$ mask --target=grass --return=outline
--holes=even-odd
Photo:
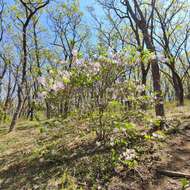
[[[185,103],[184,106],[176,106],[177,103],[175,101],[173,102],[166,102],[165,107],[165,109],[166,117],[170,119],[182,119],[182,120],[190,118],[190,100],[185,99]]]
[[[94,156],[92,151],[96,146],[94,133],[84,131],[82,126],[74,122],[64,123],[54,120],[47,120],[39,123],[37,122],[21,121],[16,125],[16,130],[6,135],[4,132],[0,133],[0,189],[19,189],[24,188],[29,189],[35,187],[41,189],[50,188],[47,186],[52,186],[52,180],[56,184],[60,184],[65,173],[65,172],[77,175],[86,176],[89,172],[86,167],[86,164],[93,165],[93,163],[85,159],[88,155]],[[75,180],[70,177],[71,182]],[[81,162],[76,161],[81,159]],[[97,150],[97,154],[95,157],[99,154]]]
[[[100,186],[105,188],[116,180],[118,184],[123,182],[113,171],[114,167],[111,161],[110,146],[97,147],[96,142],[96,134],[88,129],[88,120],[79,120],[73,117],[63,121],[55,118],[50,120],[32,121],[21,120],[17,123],[16,130],[11,133],[7,133],[7,126],[5,124],[0,127],[0,189],[10,190],[19,189],[69,189],[73,190],[85,187],[88,189],[96,189]],[[170,103],[166,103],[165,107],[167,115],[167,118],[179,119],[183,120],[190,117],[190,101],[186,100],[184,107],[176,107],[174,102]],[[144,165],[148,167],[149,154],[144,158],[146,161]],[[152,150],[148,147],[144,147],[149,151]],[[134,174],[129,177],[129,180]],[[145,146],[149,146],[147,143]]]

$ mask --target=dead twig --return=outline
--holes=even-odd
[[[164,175],[170,177],[182,178],[186,178],[190,179],[190,174],[179,172],[167,170],[157,170],[157,171],[160,175]]]

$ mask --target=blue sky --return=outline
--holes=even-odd
[[[88,14],[87,10],[86,9],[87,6],[93,6],[95,9],[95,11],[100,13],[102,13],[98,11],[101,11],[100,5],[99,7],[97,3],[95,0],[80,0],[80,2],[81,8],[84,13]]]
[[[85,22],[89,23],[91,26],[95,26],[93,24],[94,22],[87,9],[87,7],[93,7],[95,12],[97,15],[98,16],[103,16],[102,9],[100,5],[97,5],[99,4],[95,1],[97,0],[80,0],[80,4],[81,10],[84,14],[84,18]]]
[[[92,33],[93,35],[91,37],[92,43],[96,41],[96,33],[94,28],[92,27],[95,27],[93,19],[90,15],[87,9],[89,6],[93,7],[97,16],[103,15],[102,10],[102,8],[97,4],[96,0],[80,0],[80,8],[81,10],[84,14],[83,18],[83,22],[87,25],[90,26],[91,31],[93,31]],[[51,41],[52,41],[51,30],[48,20],[46,16],[42,15],[40,19],[41,23],[47,28],[49,32],[45,34],[48,40]],[[15,1],[16,0],[4,0],[6,3],[10,5],[14,5]],[[56,2],[67,2],[67,0],[56,0]]]
[[[92,23],[91,24],[92,19],[87,9],[88,6],[93,6],[95,11],[97,14],[98,15],[102,15],[102,11],[100,5],[99,7],[96,1],[97,0],[80,0],[80,6],[81,10],[84,14],[84,17],[83,18],[85,23],[91,25]],[[6,0],[4,1],[8,4],[14,4],[15,0]],[[46,25],[47,24],[46,20],[47,22],[46,16],[44,19],[42,15],[41,21],[44,22],[42,23]],[[57,0],[57,2],[63,2],[67,0],[65,0]]]
[[[80,0],[80,2],[81,10],[83,11],[85,18],[85,19],[89,20],[90,18],[90,16],[88,12],[86,7],[89,6],[93,6],[97,12],[102,9],[98,6],[97,5],[96,1],[94,0]],[[9,4],[9,3],[14,4],[15,0],[5,0],[5,2]],[[57,2],[64,2],[64,0],[57,0]]]

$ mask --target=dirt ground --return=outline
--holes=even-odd
[[[32,167],[32,168],[25,166],[25,160],[23,159],[23,155],[27,156],[30,152],[36,145],[35,137],[39,135],[36,129],[28,129],[20,130],[19,133],[15,132],[11,134],[4,134],[0,135],[0,190],[16,190],[27,182],[32,187],[34,183],[37,178],[38,177],[41,182],[41,177],[37,176],[36,169]],[[188,119],[187,121],[183,121],[179,128],[178,133],[172,135],[166,139],[165,145],[162,151],[163,157],[160,163],[159,168],[163,170],[167,170],[185,173],[190,175],[190,120]],[[151,182],[143,188],[137,181],[132,181],[132,186],[128,186],[126,180],[120,187],[118,184],[117,179],[114,181],[109,190],[173,190],[190,190],[190,186],[188,185],[184,188],[182,188],[182,178],[170,177],[163,175],[156,175],[155,173],[154,179],[149,181]],[[19,188],[19,189],[34,189],[32,188]],[[187,184],[190,179],[186,180]],[[46,179],[43,175],[42,179]],[[28,175],[24,174],[28,172]],[[52,178],[49,175],[48,178]],[[48,182],[44,180],[44,183]],[[31,168],[29,170],[26,168]],[[35,169],[35,171],[31,170]]]
[[[165,151],[165,154],[167,154],[166,159],[161,165],[161,169],[167,170],[184,173],[186,174],[190,174],[190,122],[186,121],[179,126],[181,128],[180,133],[174,135],[169,139],[167,143],[168,145]],[[158,176],[154,185],[150,185],[149,190],[183,190],[182,185],[181,178],[169,177],[161,175],[162,176]],[[188,185],[183,189],[190,190],[190,185]]]

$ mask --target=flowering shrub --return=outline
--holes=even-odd
[[[127,74],[139,64],[141,55],[128,52],[113,53],[106,55],[95,56],[92,58],[85,59],[80,56],[79,58],[77,51],[73,49],[73,58],[71,67],[67,68],[66,65],[68,65],[66,61],[59,61],[57,67],[48,68],[44,75],[37,79],[41,86],[39,95],[38,95],[40,102],[45,101],[46,103],[46,111],[50,113],[50,117],[57,116],[63,117],[71,120],[75,117],[79,120],[84,120],[88,122],[85,124],[90,132],[95,132],[96,136],[96,141],[95,145],[98,149],[105,145],[110,147],[111,151],[109,154],[114,168],[121,165],[130,169],[135,168],[138,164],[141,154],[136,146],[141,139],[148,140],[162,140],[162,134],[156,133],[150,134],[139,134],[136,125],[146,125],[145,122],[146,115],[142,105],[149,105],[154,106],[155,100],[155,94],[148,94],[148,86],[142,85],[140,81],[127,78]],[[147,53],[144,53],[143,58],[144,59],[151,56]]]
[[[136,151],[133,146],[137,141],[138,136],[138,132],[136,130],[135,124],[127,122],[116,122],[115,124],[115,128],[114,128],[112,133],[109,138],[109,142],[112,147],[112,159],[116,166],[119,164],[121,164],[130,168],[132,168],[136,166],[137,164],[138,153]]]
[[[73,49],[73,56],[72,67],[67,69],[65,64],[63,64],[61,60],[57,67],[48,68],[45,77],[38,77],[38,81],[41,85],[41,91],[38,96],[40,100],[42,99],[46,101],[47,108],[47,112],[51,112],[51,116],[62,116],[67,117],[69,113],[77,112],[80,117],[90,117],[90,122],[91,129],[96,131],[97,137],[100,139],[105,139],[107,135],[113,130],[115,123],[120,122],[123,120],[127,122],[132,122],[143,117],[143,113],[141,108],[143,104],[153,100],[149,96],[145,95],[142,92],[148,89],[138,81],[129,80],[125,74],[135,67],[139,62],[135,60],[141,55],[135,55],[132,51],[132,57],[128,51],[128,53],[124,52],[114,53],[89,59],[78,58],[77,51]]]

